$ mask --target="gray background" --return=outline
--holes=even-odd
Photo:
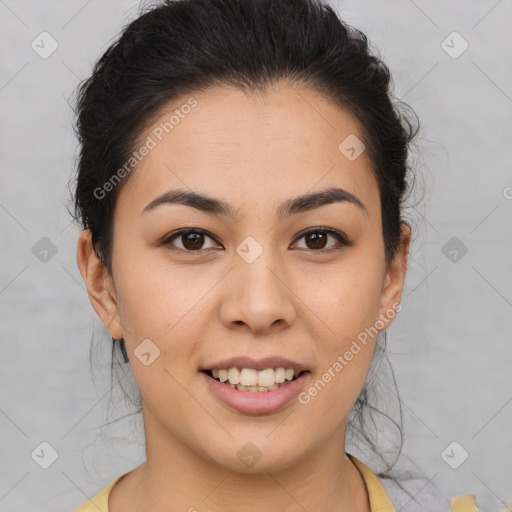
[[[446,496],[467,493],[489,493],[512,502],[512,354],[511,331],[512,307],[511,244],[512,184],[510,141],[512,137],[512,80],[511,1],[354,0],[331,3],[348,22],[365,31],[393,72],[396,95],[413,106],[423,124],[414,158],[419,178],[415,199],[425,198],[408,212],[417,228],[412,249],[402,311],[388,331],[388,348],[403,403],[407,454]],[[0,0],[0,78],[2,181],[0,193],[1,262],[0,269],[1,344],[0,373],[0,511],[70,511],[120,475],[139,465],[145,459],[140,417],[129,416],[104,429],[99,427],[134,410],[121,399],[115,375],[111,385],[109,340],[88,299],[76,263],[77,227],[70,223],[68,180],[73,170],[76,147],[69,104],[74,89],[122,26],[137,14],[138,1],[71,1]],[[60,46],[44,60],[30,46],[43,30],[49,32]],[[457,59],[447,54],[441,43],[456,30],[470,45]],[[44,440],[54,448],[59,456],[47,470],[35,463],[45,458],[31,455]],[[460,444],[450,454],[453,465],[465,449],[470,457],[456,470],[443,461],[444,450],[454,441]],[[37,251],[46,236],[58,251],[45,257]],[[89,353],[93,333],[97,344],[91,376]],[[453,53],[461,49],[460,39],[447,39]]]

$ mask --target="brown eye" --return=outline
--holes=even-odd
[[[204,230],[197,228],[191,229],[183,229],[176,232],[163,241],[163,245],[170,245],[183,252],[187,253],[200,253],[210,248],[218,248],[220,244]],[[313,228],[308,231],[303,233],[297,240],[305,239],[306,243],[305,247],[299,248],[309,249],[317,252],[328,251],[338,249],[344,246],[349,246],[353,245],[344,234],[335,230],[324,228]],[[205,242],[208,238],[215,243],[209,247],[205,247]],[[334,238],[337,242],[328,247],[328,242],[330,238]]]
[[[186,252],[199,252],[205,249],[204,245],[206,239],[215,240],[203,230],[195,228],[197,229],[186,229],[178,231],[166,239],[163,243],[165,245],[174,245],[179,249]],[[174,244],[174,240],[181,242],[181,247]]]
[[[327,234],[323,232],[313,232],[305,235],[306,244],[308,248],[315,249],[323,249],[327,242]]]
[[[186,249],[195,250],[201,249],[201,248],[204,243],[204,234],[200,233],[189,233],[181,235],[181,238],[183,245]]]
[[[348,246],[353,244],[348,241],[347,237],[341,233],[331,229],[321,228],[313,228],[302,234],[297,240],[305,239],[306,243],[306,247],[300,247],[317,251],[327,251],[338,248],[341,246]],[[326,247],[330,237],[335,238],[339,243]]]

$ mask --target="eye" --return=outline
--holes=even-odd
[[[187,252],[199,252],[205,249],[204,244],[205,237],[215,241],[206,231],[198,228],[190,228],[188,229],[183,229],[176,232],[162,242],[165,246],[169,244],[174,245],[173,243],[176,239],[181,242],[181,247],[177,246],[178,249]]]
[[[349,246],[353,245],[344,234],[332,229],[319,227],[315,228],[312,228],[302,233],[300,237],[295,240],[306,239],[306,247],[301,247],[299,248],[311,249],[315,251],[326,251],[335,250],[343,246]],[[335,238],[338,242],[338,243],[326,248],[327,241],[329,237]]]
[[[172,245],[184,252],[194,253],[199,253],[209,248],[214,248],[220,244],[210,235],[206,231],[199,228],[189,228],[179,230],[168,237],[161,243],[164,245]],[[335,250],[341,247],[353,245],[344,234],[335,230],[321,227],[311,228],[300,235],[296,240],[305,239],[306,243],[306,247],[298,247],[301,249],[309,249],[318,252]],[[209,239],[213,241],[215,245],[208,247],[204,247],[205,239]],[[330,247],[326,247],[329,238],[333,238],[338,241]],[[177,239],[181,246],[174,243]]]

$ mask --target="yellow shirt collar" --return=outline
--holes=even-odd
[[[368,467],[352,455],[348,454],[348,456],[360,472],[366,485],[369,497],[371,512],[395,512],[395,509],[379,479]]]

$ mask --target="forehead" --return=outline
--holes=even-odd
[[[279,83],[264,93],[246,94],[239,90],[221,86],[176,98],[161,108],[139,137],[135,148],[150,147],[131,173],[117,201],[138,207],[139,213],[157,195],[177,187],[189,189],[227,200],[240,206],[270,201],[280,203],[289,197],[332,186],[339,186],[362,198],[370,214],[377,214],[380,207],[377,185],[371,170],[371,161],[365,150],[354,160],[352,146],[359,153],[364,136],[356,119],[349,113],[315,91]]]

